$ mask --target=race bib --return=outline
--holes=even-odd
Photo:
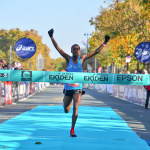
[[[77,83],[71,84],[67,83],[68,86],[75,87],[79,87],[79,83]]]

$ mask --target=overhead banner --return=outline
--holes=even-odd
[[[0,70],[0,81],[20,81],[39,82],[47,82],[66,83],[83,83],[102,84],[111,84],[130,85],[150,85],[149,79],[149,75],[147,74],[120,74],[102,73],[93,73],[75,72],[60,72],[42,71],[35,71],[17,70]]]
[[[20,38],[17,42],[16,40],[15,47],[15,51],[18,57],[22,59],[28,59],[32,57],[36,52],[36,45],[33,40],[29,38],[23,37],[24,38]]]

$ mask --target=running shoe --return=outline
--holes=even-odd
[[[70,131],[70,137],[77,137],[77,135],[75,135],[74,131]]]

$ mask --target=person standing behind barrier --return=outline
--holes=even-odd
[[[143,74],[148,74],[148,72],[145,68],[143,70]]]
[[[138,73],[137,70],[136,71],[135,69],[133,74],[137,74]]]
[[[10,65],[8,62],[7,69],[9,70],[11,66]]]
[[[1,64],[0,66],[0,70],[3,70],[3,68]]]
[[[3,68],[5,70],[9,69],[8,68],[6,64]]]
[[[4,61],[0,60],[0,69],[3,69],[3,62]]]
[[[126,74],[130,74],[130,71],[128,70],[127,69]]]
[[[137,74],[143,74],[142,70],[138,70]]]
[[[2,59],[3,65],[3,67],[7,65],[7,61],[4,59]]]
[[[16,66],[16,61],[14,61],[11,65],[11,70],[15,70],[14,69]]]
[[[54,38],[53,35],[54,30],[52,29],[48,31],[48,33],[54,46],[60,54],[60,55],[66,59],[67,66],[69,66],[66,69],[67,72],[83,72],[82,66],[85,61],[86,60],[92,57],[100,52],[107,43],[109,40],[110,38],[107,34],[105,37],[105,41],[94,51],[88,54],[81,56],[81,57],[79,56],[80,52],[80,46],[77,44],[72,45],[71,50],[72,56],[70,56],[67,54],[59,47]],[[74,132],[74,129],[78,115],[78,108],[81,101],[81,96],[86,92],[82,91],[82,83],[78,83],[72,84],[65,83],[64,88],[64,97],[63,101],[64,105],[64,109],[65,113],[68,113],[70,111],[72,99],[73,101],[73,107],[72,122],[72,126],[70,132],[70,136],[73,137],[77,137]]]
[[[149,67],[148,72],[150,75],[150,69]]]
[[[145,93],[147,93],[146,96],[145,109],[148,109],[149,100],[150,94],[150,86],[144,86],[144,88],[145,88],[147,92]],[[143,72],[143,74],[148,74],[148,72],[144,67]]]
[[[144,87],[147,91],[146,97],[145,108],[146,109],[148,109],[149,100],[150,94],[150,86],[144,86]]]

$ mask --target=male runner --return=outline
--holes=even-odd
[[[79,56],[80,52],[80,48],[78,44],[74,44],[71,48],[71,50],[72,56],[70,56],[63,51],[58,45],[55,40],[53,36],[54,30],[52,29],[48,31],[48,33],[54,46],[60,54],[60,55],[66,59],[67,66],[69,66],[66,69],[67,72],[83,72],[83,71],[82,67],[85,60],[90,58],[99,53],[107,43],[109,41],[110,37],[107,35],[106,34],[105,39],[104,43],[94,51],[88,54],[84,55],[81,57]],[[77,137],[74,132],[74,129],[75,125],[78,115],[78,108],[81,101],[81,96],[86,92],[82,91],[82,83],[77,83],[73,84],[65,83],[64,88],[64,97],[63,101],[64,105],[64,109],[65,113],[68,113],[70,111],[72,99],[73,99],[73,107],[72,122],[72,126],[70,132],[70,136],[73,137]]]

